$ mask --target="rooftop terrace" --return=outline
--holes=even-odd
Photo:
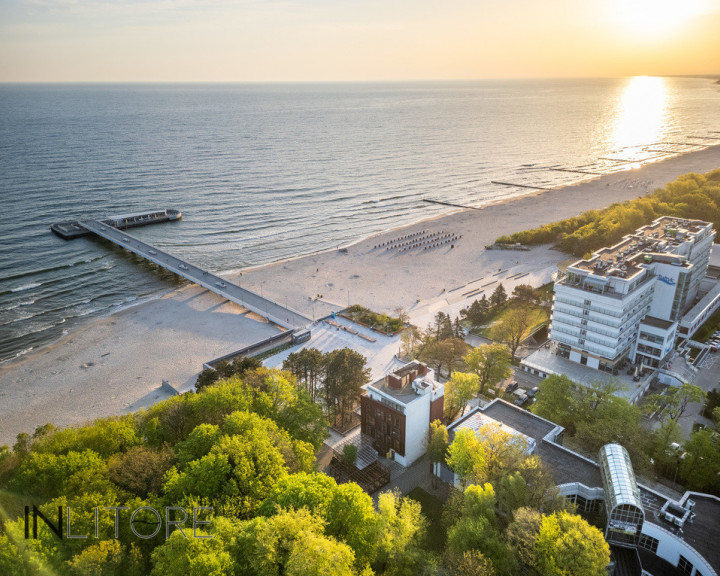
[[[706,232],[710,223],[697,220],[686,220],[664,216],[626,236],[618,244],[595,251],[590,259],[577,261],[570,267],[589,272],[600,277],[617,277],[630,279],[642,272],[644,265],[659,261],[688,267],[689,265],[683,256],[674,254],[674,248],[686,241]]]
[[[414,361],[399,368],[393,372],[388,374],[376,382],[366,385],[367,389],[373,389],[387,395],[402,404],[408,404],[428,390],[435,391],[442,385],[434,380],[434,372],[421,362]]]

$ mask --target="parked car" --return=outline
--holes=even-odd
[[[188,270],[188,267],[186,265],[182,264],[181,265],[180,263],[179,268],[183,270]]]
[[[507,392],[505,393],[510,393],[514,391],[518,388],[518,382],[516,381],[511,382],[513,383],[508,384],[505,391]]]
[[[524,393],[520,395],[518,395],[518,396],[514,402],[515,405],[520,407],[524,405],[529,399]]]
[[[227,285],[223,282],[216,282],[216,285],[221,288],[225,288],[226,286]]]
[[[538,390],[538,387],[536,386],[527,391],[527,396],[531,398],[534,398]]]

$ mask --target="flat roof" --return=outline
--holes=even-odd
[[[629,279],[636,275],[643,269],[645,264],[652,262],[654,258],[673,256],[673,248],[693,237],[712,224],[704,221],[683,219],[666,216],[662,216],[649,225],[642,227],[627,235],[617,244],[597,250],[588,260],[580,260],[572,264],[571,267],[590,272],[594,275],[602,277],[617,276]],[[684,258],[677,256],[679,264]],[[685,261],[684,266],[689,265]]]
[[[712,289],[704,296],[680,319],[680,324],[685,327],[691,327],[696,321],[705,311],[709,307],[714,304],[716,300],[720,297],[720,281],[718,281]]]
[[[669,329],[674,323],[674,322],[669,321],[650,316],[645,316],[641,322],[641,324],[646,324],[650,326],[665,330]]]
[[[413,373],[418,371],[423,364],[417,361],[413,361],[398,368],[375,382],[364,385],[366,390],[371,389],[391,397],[398,402],[402,404],[408,404],[423,395],[417,393],[413,386],[413,382],[420,379],[425,386],[431,390],[435,390],[441,386],[438,382],[426,375],[415,374],[415,378],[407,378],[404,384],[399,388],[389,385],[389,378],[393,376],[399,378],[403,378]]]
[[[465,429],[469,429],[478,432],[481,427],[489,425],[497,426],[505,432],[513,436],[523,439],[527,444],[529,448],[535,443],[534,439],[518,430],[506,422],[498,420],[488,415],[478,408],[473,410],[461,419],[457,421],[448,428],[448,432],[450,443],[454,440],[455,433],[460,430]]]
[[[545,437],[559,426],[501,399],[497,399],[482,410],[484,414],[498,421],[502,421],[518,431],[538,441]]]
[[[539,456],[544,466],[546,466],[556,485],[578,482],[590,488],[602,488],[602,480],[599,466],[595,463],[570,450],[550,441],[543,440],[537,444],[534,454]]]
[[[620,370],[616,376],[569,360],[554,353],[553,349],[541,348],[521,361],[523,365],[539,370],[547,374],[554,374],[565,375],[577,384],[588,387],[595,383],[608,384],[613,384],[620,387],[615,394],[631,401],[652,377],[652,371],[638,382],[633,382],[633,375],[627,375],[624,370]]]

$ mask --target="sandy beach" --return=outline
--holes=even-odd
[[[635,169],[608,175],[578,185],[525,196],[478,210],[464,210],[369,238],[339,250],[333,250],[243,271],[232,280],[287,305],[315,319],[355,302],[382,312],[391,312],[400,306],[409,312],[413,321],[422,327],[439,309],[454,313],[501,280],[509,288],[518,283],[541,284],[566,255],[542,246],[529,252],[484,250],[499,236],[579,214],[584,211],[641,196],[688,172],[706,172],[720,167],[720,145]],[[278,332],[276,327],[198,286],[186,286],[162,297],[88,323],[50,345],[0,365],[0,444],[12,444],[18,432],[32,432],[36,426],[49,422],[59,425],[76,424],[104,416],[138,410],[168,396],[158,388],[164,379],[181,392],[191,388],[203,362]],[[431,249],[388,250],[375,245],[411,235],[449,235],[458,239]]]

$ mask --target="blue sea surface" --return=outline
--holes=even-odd
[[[692,78],[623,78],[615,79],[342,84],[98,84],[0,85],[0,362],[55,339],[84,318],[105,314],[179,285],[178,277],[97,238],[66,242],[49,233],[50,222],[161,208],[181,209],[183,221],[133,230],[136,235],[214,272],[235,270],[345,244],[378,232],[447,212],[451,207],[422,201],[432,199],[472,207],[530,192],[528,188],[491,184],[500,181],[542,187],[555,187],[692,150],[720,141],[720,87],[711,80]]]

